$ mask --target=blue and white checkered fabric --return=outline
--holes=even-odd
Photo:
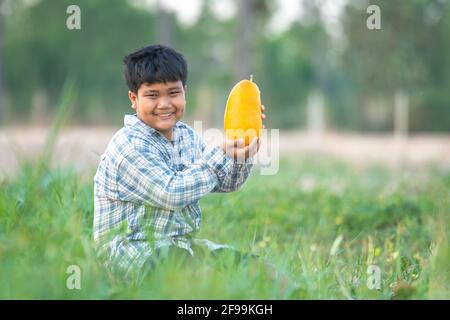
[[[101,159],[94,181],[95,208],[94,213],[94,240],[101,252],[106,253],[106,264],[116,266],[126,273],[141,268],[156,248],[173,245],[187,250],[193,255],[192,247],[193,235],[198,231],[201,223],[201,212],[198,201],[209,192],[230,192],[236,190],[245,182],[252,168],[251,159],[239,164],[225,154],[220,147],[207,147],[204,140],[190,127],[179,120],[174,128],[172,142],[165,138],[161,133],[142,122],[136,115],[125,115],[124,126],[114,135]]]

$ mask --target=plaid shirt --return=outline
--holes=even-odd
[[[127,273],[134,269],[140,269],[152,255],[155,249],[165,246],[175,246],[186,249],[193,255],[192,242],[202,243],[211,249],[222,247],[206,240],[194,239],[194,235],[199,229],[201,222],[201,212],[198,201],[209,192],[228,192],[236,190],[246,181],[252,167],[251,158],[240,165],[225,154],[220,147],[207,147],[202,138],[190,127],[178,120],[173,131],[173,140],[169,141],[161,133],[142,122],[136,115],[126,115],[124,119],[124,127],[114,135],[101,159],[94,181],[94,240],[101,252],[106,253],[106,264],[118,267]]]

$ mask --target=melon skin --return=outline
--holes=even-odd
[[[246,146],[256,137],[260,137],[262,133],[262,119],[260,91],[256,83],[250,80],[242,80],[233,87],[228,97],[224,118],[224,128],[227,139],[235,140],[239,139],[243,139]]]

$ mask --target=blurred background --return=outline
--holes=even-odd
[[[1,151],[0,165],[4,174],[17,165],[17,155],[31,155],[43,146],[49,126],[55,117],[66,79],[71,76],[76,83],[64,129],[58,140],[56,155],[62,162],[71,160],[96,162],[113,133],[121,126],[124,114],[132,112],[127,96],[127,90],[122,73],[124,55],[150,44],[159,43],[171,46],[185,55],[189,65],[186,122],[192,125],[194,120],[202,120],[205,127],[222,128],[224,108],[229,91],[238,80],[252,76],[261,90],[267,116],[266,127],[281,129],[281,151],[295,154],[317,150],[364,163],[368,158],[395,163],[405,160],[450,164],[450,93],[450,3],[446,0],[271,0],[182,0],[98,0],[94,1],[16,0],[0,0],[0,143]],[[81,29],[70,30],[65,24],[70,15],[66,10],[72,3],[80,7]],[[369,30],[366,21],[373,15],[367,12],[368,5],[379,5],[381,30]]]
[[[450,299],[450,40],[450,0],[94,0],[0,0],[0,298],[74,299],[156,298],[161,299],[280,299]],[[254,172],[240,191],[226,194],[211,194],[201,200],[204,221],[198,237],[232,245],[273,261],[279,269],[291,272],[293,279],[286,294],[278,293],[272,283],[241,266],[212,271],[207,264],[186,268],[161,268],[139,290],[118,285],[99,264],[92,241],[93,201],[93,177],[101,156],[114,133],[123,125],[123,115],[132,113],[122,72],[124,55],[155,42],[172,46],[186,56],[189,66],[186,122],[193,127],[201,119],[203,129],[223,128],[223,115],[228,94],[236,82],[251,75],[260,88],[267,115],[266,128],[279,130],[279,169],[275,176]],[[67,267],[80,266],[83,290],[71,290],[67,285]],[[382,269],[381,290],[368,285],[368,267],[375,265]],[[67,28],[75,23],[70,5],[78,5],[81,29]],[[374,27],[378,9],[380,30]]]

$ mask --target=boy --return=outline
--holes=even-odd
[[[221,146],[208,147],[192,128],[180,120],[184,114],[187,72],[187,64],[182,55],[170,48],[159,45],[151,45],[126,56],[124,74],[129,91],[128,95],[136,114],[124,116],[124,127],[114,135],[101,159],[94,181],[95,210],[94,215],[94,239],[99,250],[105,255],[107,268],[118,270],[127,277],[131,274],[141,274],[163,248],[177,248],[191,256],[195,255],[194,244],[203,244],[211,250],[233,247],[215,244],[207,240],[194,239],[194,234],[200,229],[201,213],[198,201],[209,192],[230,192],[239,189],[247,178],[252,167],[251,158],[258,152],[259,142],[255,138],[249,146],[243,147],[243,141],[227,141]]]

